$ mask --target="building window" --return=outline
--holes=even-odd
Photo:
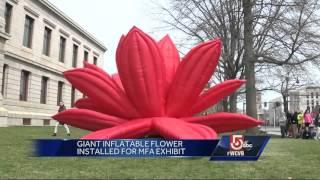
[[[60,82],[59,80],[58,85],[57,100],[57,105],[60,105],[58,104],[64,100],[62,100],[63,94],[63,88],[64,84],[61,80]]]
[[[314,100],[311,101],[312,105],[313,107],[314,105]]]
[[[318,92],[316,92],[316,98],[318,98]]]
[[[49,126],[50,124],[50,119],[44,119],[43,122],[43,126]]]
[[[47,93],[48,81],[48,77],[43,76],[41,82],[41,88],[40,103],[42,104],[46,104],[47,102]]]
[[[5,11],[5,31],[6,33],[10,33],[11,22],[12,12],[12,5],[11,5],[7,3],[6,2]]]
[[[76,67],[77,65],[78,51],[78,46],[74,44],[73,47],[73,56],[72,63],[72,67]]]
[[[71,107],[74,107],[75,98],[76,92],[75,94],[75,89],[72,85],[71,94]]]
[[[94,55],[93,62],[96,66],[97,64],[97,57],[95,56]]]
[[[309,106],[309,100],[307,100],[307,106]]]
[[[88,57],[89,55],[88,51],[85,50],[84,53],[84,59],[82,60],[87,61],[88,61]]]
[[[319,101],[316,101],[316,105],[318,106],[319,105]]]
[[[65,38],[61,36],[60,37],[60,45],[58,46],[60,46],[59,50],[60,48],[59,53],[59,60],[60,62],[64,62],[65,56],[66,41],[66,38]]]
[[[7,87],[8,71],[8,65],[6,64],[3,65],[2,76],[2,82],[1,93],[4,98],[5,96]]]
[[[42,52],[44,55],[49,56],[50,54],[50,50],[51,34],[52,30],[50,28],[46,27],[45,26],[44,32],[43,47],[43,52]]]
[[[311,92],[311,98],[313,98],[313,92]]]
[[[33,31],[34,19],[27,15],[26,14],[25,21],[24,30],[23,45],[26,47],[31,48],[32,44],[32,37]]]
[[[29,80],[30,72],[23,70],[21,72],[20,87],[20,100],[23,101],[27,101],[28,97],[28,92]]]
[[[23,118],[22,121],[23,121],[23,125],[31,125],[31,119],[29,118]]]
[[[87,62],[88,61],[88,57],[89,55],[88,51],[85,50],[84,53],[84,59],[83,60]],[[83,93],[83,98],[85,98],[86,97]]]

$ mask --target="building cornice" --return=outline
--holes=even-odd
[[[30,59],[26,59],[26,58],[16,54],[9,51],[5,51],[4,54],[6,56],[12,57],[12,58],[20,60],[31,65],[35,66],[39,68],[44,69],[51,72],[56,74],[60,76],[62,76],[62,72],[66,70],[66,68],[63,68],[63,70],[59,70],[51,67],[34,61]]]
[[[10,39],[11,35],[6,33],[2,31],[0,31],[0,38],[1,38],[5,40],[6,40]]]
[[[56,25],[49,20],[45,18],[43,19],[44,23],[45,23],[50,27],[53,29],[57,28],[56,27]]]
[[[70,36],[70,34],[62,29],[59,29],[59,32],[65,36],[68,37]]]
[[[17,0],[9,0],[9,2],[16,4],[18,4],[19,1]]]
[[[93,51],[93,53],[94,55],[99,57],[100,56],[99,53],[98,53],[95,51]]]
[[[72,37],[72,39],[76,44],[81,45],[81,42],[77,39],[74,37]]]
[[[39,13],[38,13],[30,8],[31,7],[25,6],[24,5],[24,9],[32,15],[38,18],[39,17]]]
[[[91,48],[89,46],[85,45],[82,46],[86,49],[86,50],[91,51]]]
[[[36,2],[38,2],[42,4],[52,11],[54,13],[64,20],[66,22],[76,29],[78,31],[85,36],[99,47],[105,52],[107,49],[103,44],[94,37],[88,32],[85,30],[79,25],[65,14],[60,10],[52,4],[47,0],[36,0]]]

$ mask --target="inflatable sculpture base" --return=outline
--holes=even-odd
[[[111,75],[94,65],[84,62],[84,68],[77,68],[64,72],[65,78],[77,89],[87,97],[78,100],[75,104],[76,108],[67,110],[57,114],[53,118],[61,122],[76,127],[92,131],[91,133],[83,137],[83,139],[109,139],[140,138],[149,135],[156,135],[168,139],[216,139],[218,133],[241,130],[254,127],[262,122],[245,115],[225,112],[211,114],[204,116],[195,116],[234,92],[246,82],[242,80],[230,80],[220,83],[204,92],[204,88],[214,72],[219,60],[221,49],[221,41],[218,39],[202,43],[191,49],[189,53],[180,61],[179,54],[170,37],[166,36],[158,42],[134,26],[126,36],[122,36],[117,48],[116,59],[118,74]]]

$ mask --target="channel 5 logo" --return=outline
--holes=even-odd
[[[242,151],[242,150],[246,151],[250,151],[252,149],[253,145],[252,143],[247,140],[244,139],[246,138],[242,135],[231,135],[230,138],[230,150],[233,151]]]
[[[244,139],[243,135],[230,135],[230,145],[229,147],[231,151],[238,151],[243,150]]]
[[[244,139],[246,138],[242,135],[230,135],[230,142],[229,151],[227,151],[227,155],[230,156],[245,156],[245,151],[250,151],[252,149],[253,145],[247,140]]]

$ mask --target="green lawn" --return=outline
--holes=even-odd
[[[200,158],[183,159],[169,158],[165,159],[159,158],[144,158],[140,159],[128,158],[48,158],[31,157],[33,147],[30,140],[38,138],[51,138],[53,127],[10,127],[6,128],[0,128],[0,179],[4,178],[37,179],[94,179],[159,179],[287,179],[291,177],[294,179],[320,179],[320,141],[295,139],[288,139],[272,138],[269,142],[265,150],[260,158],[257,162],[216,162],[208,161],[208,158]],[[87,132],[73,128],[71,138],[78,138]],[[60,126],[60,135],[56,138],[65,138],[64,129]]]

